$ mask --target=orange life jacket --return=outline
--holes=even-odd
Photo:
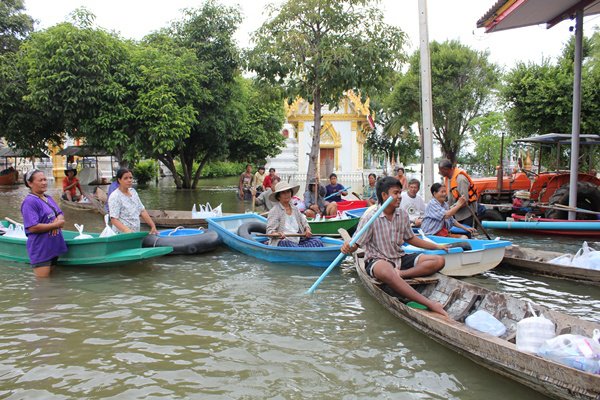
[[[456,167],[453,172],[450,182],[449,190],[456,200],[458,200],[460,196],[458,189],[457,178],[459,174],[465,176],[469,182],[468,195],[467,200],[469,204],[476,202],[478,198],[478,194],[474,183],[470,177],[465,171],[461,169]],[[448,178],[445,178],[445,183],[448,187]]]

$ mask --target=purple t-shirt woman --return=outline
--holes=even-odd
[[[31,264],[34,265],[46,262],[67,252],[67,246],[60,229],[41,233],[30,233],[29,228],[38,224],[48,224],[53,222],[59,214],[63,214],[59,207],[52,198],[48,196],[44,196],[47,202],[36,195],[30,193],[26,197],[21,206],[21,211],[27,239],[27,249]]]

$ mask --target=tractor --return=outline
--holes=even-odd
[[[504,176],[503,168],[499,167],[497,177],[473,178],[479,194],[479,202],[485,205],[486,210],[481,219],[486,220],[502,220],[514,213],[524,212],[544,213],[545,218],[567,219],[568,210],[563,209],[569,204],[569,192],[570,170],[562,168],[568,159],[568,152],[571,142],[571,135],[551,133],[517,140],[513,142],[518,145],[517,154],[517,167]],[[579,172],[577,182],[577,208],[600,212],[600,181],[594,168],[598,158],[596,150],[600,147],[600,135],[580,135],[580,144],[583,150],[579,165],[586,164],[588,172]],[[596,219],[599,214],[577,212],[577,219]],[[519,207],[514,207],[513,200],[516,194],[524,200],[524,207],[519,201]],[[537,160],[537,167],[532,160],[533,152],[533,160]]]

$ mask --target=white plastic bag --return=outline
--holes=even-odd
[[[538,355],[551,360],[571,367],[580,370],[596,374],[600,374],[600,344],[594,339],[579,335],[565,334],[546,341],[540,347],[537,352]]]
[[[584,241],[580,250],[573,256],[572,265],[577,267],[591,269],[600,269],[600,251],[597,251],[590,247],[586,241]]]
[[[292,198],[292,202],[293,204],[300,212],[304,212],[306,210],[306,206],[303,200],[296,196],[294,196]]]
[[[198,204],[198,210],[195,203],[192,209],[192,218],[204,218],[217,217],[222,216],[221,204],[213,209],[207,201],[206,205]]]
[[[503,335],[506,331],[506,327],[498,320],[494,316],[487,312],[483,310],[479,310],[474,313],[468,316],[465,321],[466,325],[471,328],[498,337]]]
[[[26,239],[26,235],[24,231],[24,226],[21,224],[16,224],[18,225],[11,224],[5,231],[4,237],[8,237]]]
[[[572,265],[573,255],[569,254],[564,254],[560,256],[559,256],[548,261],[549,263],[567,266],[571,266]]]
[[[516,348],[521,351],[535,353],[544,342],[555,337],[555,326],[553,322],[543,316],[541,312],[537,316],[530,303],[528,303],[528,308],[533,316],[528,318],[523,319],[517,323],[516,340]]]
[[[89,239],[93,238],[91,235],[83,233],[84,227],[84,225],[74,224],[75,227],[79,233],[79,235],[73,238],[76,239]]]
[[[104,216],[105,223],[105,227],[101,233],[100,233],[99,237],[108,237],[116,235],[116,234],[112,229],[109,224],[109,216],[110,215],[106,214]]]
[[[87,204],[91,203],[91,201],[85,196],[81,196],[81,197],[78,202],[78,203]]]

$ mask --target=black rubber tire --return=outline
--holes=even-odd
[[[262,222],[254,221],[252,222],[248,222],[243,224],[239,227],[237,232],[240,237],[251,240],[255,240],[251,233],[266,233],[266,224]]]
[[[144,238],[143,243],[143,247],[151,247],[168,246],[173,247],[173,252],[169,255],[188,255],[205,253],[213,250],[221,244],[221,240],[216,232],[205,228],[202,234],[198,234],[186,236],[177,236],[161,237],[157,235],[149,235]]]
[[[484,213],[480,218],[481,221],[504,221],[505,219],[499,211],[494,209],[487,209]]]
[[[577,207],[591,211],[600,212],[600,188],[594,184],[589,182],[577,182]],[[565,184],[555,191],[548,201],[549,205],[558,204],[569,206],[569,184]],[[568,219],[568,211],[552,209],[547,209],[545,213],[545,218],[560,219]],[[577,213],[576,219],[581,220],[594,220],[598,217],[595,214]]]

